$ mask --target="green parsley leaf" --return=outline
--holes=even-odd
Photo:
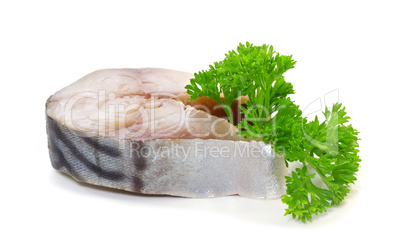
[[[294,67],[295,61],[289,56],[282,56],[273,51],[273,47],[265,45],[259,46],[254,46],[247,42],[246,45],[241,44],[237,47],[237,51],[229,51],[224,60],[220,62],[215,62],[208,71],[202,71],[194,74],[194,78],[190,79],[190,84],[186,86],[187,91],[191,96],[190,100],[194,100],[201,96],[209,96],[221,104],[227,115],[233,125],[233,118],[231,110],[232,103],[240,96],[249,96],[251,102],[257,105],[263,106],[270,110],[278,101],[284,98],[289,94],[294,93],[292,84],[284,80],[283,73]],[[269,117],[264,112],[260,112],[259,117]],[[223,101],[221,98],[221,93],[223,96]]]
[[[223,60],[210,65],[210,70],[195,73],[194,77],[186,87],[187,91],[191,96],[190,101],[202,96],[208,96],[216,100],[224,109],[231,123],[233,123],[231,108],[232,103],[240,96],[248,96],[247,107],[240,107],[244,117],[237,126],[239,130],[238,134],[247,138],[251,137],[272,144],[275,152],[283,154],[287,163],[297,161],[303,164],[303,168],[298,168],[286,177],[287,189],[282,201],[288,205],[285,215],[290,214],[295,218],[304,222],[312,220],[312,215],[324,212],[328,207],[339,204],[349,192],[349,185],[355,182],[360,160],[358,153],[358,132],[350,125],[346,125],[350,119],[346,114],[345,108],[339,103],[334,104],[331,111],[327,107],[324,112],[325,121],[320,123],[317,117],[312,121],[308,122],[299,107],[287,96],[294,93],[293,85],[285,80],[283,74],[288,70],[294,67],[295,63],[291,56],[284,56],[274,51],[272,46],[265,45],[255,46],[247,42],[246,44],[239,44],[236,51],[230,50]],[[315,176],[319,176],[325,184],[325,188],[318,187],[311,181]]]
[[[303,165],[303,169],[296,169],[287,180],[287,191],[282,201],[288,205],[285,215],[290,213],[294,218],[297,217],[304,222],[307,220],[311,221],[312,215],[324,212],[326,208],[340,203],[350,191],[349,187],[356,179],[355,175],[358,170],[360,159],[358,156],[358,132],[350,125],[344,125],[349,122],[345,110],[340,103],[333,104],[332,111],[326,108],[324,113],[326,120],[320,124],[317,118],[313,121],[303,124],[302,129],[294,129],[293,136],[302,136],[302,142],[291,144],[297,144],[293,148],[298,150],[298,159]],[[327,188],[319,188],[313,184],[311,180],[316,175],[320,176]],[[311,174],[306,167],[312,167],[316,174]],[[285,157],[290,156],[295,154],[286,152]],[[291,157],[295,161],[295,157]]]

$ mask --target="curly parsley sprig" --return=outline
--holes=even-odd
[[[248,96],[247,107],[241,107],[244,118],[237,126],[239,130],[238,134],[246,138],[250,137],[262,139],[265,143],[272,143],[275,151],[284,155],[287,162],[297,161],[303,164],[302,168],[298,168],[286,177],[287,189],[282,201],[288,205],[285,215],[290,214],[295,218],[304,222],[312,219],[312,215],[324,212],[328,207],[339,204],[349,192],[349,185],[355,182],[360,160],[358,153],[358,132],[351,125],[347,125],[350,118],[346,115],[345,108],[339,103],[334,104],[331,111],[327,107],[324,112],[325,120],[321,124],[317,117],[310,122],[303,116],[299,107],[287,96],[294,93],[293,86],[290,82],[285,81],[283,74],[288,70],[294,67],[295,63],[291,56],[284,56],[274,51],[272,46],[265,45],[255,46],[247,42],[246,44],[239,44],[236,51],[229,51],[223,60],[210,65],[210,70],[195,73],[194,77],[186,87],[187,91],[191,96],[190,101],[202,96],[207,96],[216,100],[224,109],[230,122],[233,123],[233,116],[231,110],[232,103],[240,96]],[[325,188],[318,187],[311,181],[315,176],[319,176],[325,184]]]

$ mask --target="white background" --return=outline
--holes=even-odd
[[[402,61],[401,8],[397,1],[335,1],[331,4],[323,1],[302,1],[274,3],[267,1],[182,1],[4,1],[0,2],[0,63],[1,99],[0,246],[147,246],[151,245],[204,246],[208,245],[233,246],[362,246],[366,244],[389,246],[400,244],[401,204],[400,98]],[[51,166],[48,154],[45,124],[45,101],[53,93],[92,71],[103,68],[138,67],[160,67],[195,72],[222,58],[227,51],[246,41],[259,45],[264,43],[271,44],[282,54],[292,54],[298,63],[285,77],[293,83],[296,93],[293,98],[303,109],[316,100],[337,89],[355,128],[360,131],[361,166],[356,184],[341,206],[329,209],[328,213],[315,217],[312,223],[304,224],[283,216],[285,205],[279,200],[253,200],[236,196],[208,199],[193,199],[141,196],[82,185],[54,170]]]

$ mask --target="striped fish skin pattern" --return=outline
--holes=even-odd
[[[270,145],[260,142],[237,141],[209,139],[205,140],[199,139],[162,139],[141,141],[121,140],[89,134],[70,129],[47,116],[47,123],[48,141],[51,163],[54,168],[69,175],[80,182],[139,193],[169,195],[184,197],[211,197],[231,195],[238,195],[253,198],[280,198],[285,192],[287,170],[283,158],[274,153]],[[252,149],[260,151],[258,155],[249,155]]]

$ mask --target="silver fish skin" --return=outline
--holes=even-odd
[[[287,171],[283,158],[278,156],[269,145],[262,142],[250,141],[245,141],[189,139],[176,140],[166,139],[139,141],[121,140],[88,134],[72,130],[47,116],[47,128],[51,163],[54,168],[69,175],[78,181],[90,184],[144,194],[154,194],[196,198],[238,195],[245,197],[263,199],[271,199],[280,198],[285,192],[285,178]]]

